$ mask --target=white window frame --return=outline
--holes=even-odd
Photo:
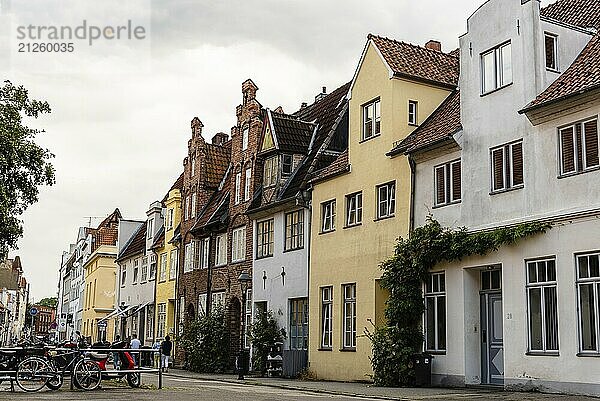
[[[137,257],[134,261],[133,259],[133,273],[132,282],[133,284],[137,284],[138,283],[139,273],[139,260]]]
[[[226,292],[224,291],[216,291],[218,292],[213,292],[211,295],[211,310],[214,310],[215,307],[219,307],[219,306],[224,308],[226,305]]]
[[[322,349],[333,349],[333,342],[332,344],[333,337],[333,288],[332,286],[320,287],[321,297],[321,319],[320,326],[321,338],[320,345]]]
[[[174,208],[169,208],[167,211],[167,230],[169,230],[173,228],[174,222]]]
[[[240,202],[241,198],[241,192],[240,194],[241,186],[241,172],[237,172],[235,176],[235,203],[237,206]]]
[[[246,290],[246,295],[245,316],[244,345],[245,349],[249,349],[251,345],[251,341],[248,328],[251,327],[252,321],[252,288]]]
[[[207,238],[203,238],[200,242],[201,246],[201,255],[199,263],[200,265],[200,269],[205,269],[209,267],[210,242],[210,238],[208,236]]]
[[[146,282],[148,278],[148,258],[149,257],[145,256],[143,258],[142,256],[141,271],[141,275],[140,282]]]
[[[157,339],[162,339],[165,337],[166,331],[166,314],[167,316],[166,309],[166,303],[161,303],[157,305]]]
[[[544,59],[546,70],[554,72],[559,72],[559,59],[558,46],[559,44],[558,39],[558,35],[548,32],[544,32],[544,48],[545,52],[544,53],[545,57]],[[548,50],[546,47],[546,39],[549,38],[553,40],[553,47],[554,45],[553,54],[553,58],[555,66],[554,67],[548,66],[546,62],[547,60],[546,58]]]
[[[423,330],[424,328],[424,350],[428,352],[433,352],[444,353],[447,351],[448,343],[447,329],[448,331],[446,287],[445,271],[441,271],[439,272],[432,272],[428,277],[429,282],[424,284],[424,292],[425,308]],[[440,299],[443,299],[444,305],[444,346],[440,346],[439,329],[440,322],[439,319],[438,307]],[[428,314],[433,312],[434,322],[434,345],[429,344],[428,339]],[[434,311],[427,310],[428,299],[433,299]]]
[[[361,140],[364,141],[379,136],[381,133],[381,106],[380,97],[365,104],[361,107],[362,113],[362,131]],[[369,119],[367,118],[371,112],[372,117]],[[370,129],[368,126],[369,122],[371,125]],[[377,131],[377,127],[379,127],[379,131]]]
[[[411,125],[418,125],[418,101],[413,100],[409,100],[408,103],[408,124]]]
[[[150,263],[149,276],[149,280],[153,280],[156,278],[157,258],[155,254],[153,252],[150,257]]]
[[[336,209],[336,200],[332,199],[321,203],[321,232],[323,233],[335,231]]]
[[[295,211],[289,212],[284,214],[284,221],[285,225],[284,230],[284,251],[289,251],[301,249],[304,247],[304,210],[300,209]]]
[[[155,218],[149,218],[147,224],[147,238],[150,239],[153,237],[154,219]]]
[[[251,195],[250,191],[251,187],[252,168],[246,168],[245,172],[244,191],[244,201],[246,202],[250,200]]]
[[[599,300],[600,294],[600,274],[594,274],[590,268],[590,257],[598,258],[600,263],[600,250],[593,252],[581,253],[575,255],[576,262],[577,294],[578,327],[579,329],[579,353],[583,355],[600,355],[600,304]],[[594,317],[594,330],[592,334],[594,335],[595,349],[584,350],[583,342],[584,330],[583,328],[581,296],[581,287],[591,285],[592,291],[594,309],[593,313]],[[582,258],[587,258],[586,278],[581,276],[581,267],[580,263]]]
[[[387,183],[379,185],[376,188],[377,204],[376,202],[377,208],[376,213],[377,219],[381,219],[393,217],[395,214],[395,188],[396,190],[395,180]],[[382,205],[385,211],[382,214]],[[385,193],[385,199],[383,194]]]
[[[227,265],[227,233],[223,233],[216,236],[215,243],[215,267]]]
[[[237,262],[244,261],[246,256],[246,226],[242,226],[237,228],[232,231],[232,251],[231,262]]]
[[[550,258],[527,260],[525,264],[526,272],[527,310],[528,338],[528,350],[532,353],[558,353],[559,349],[559,337],[558,296],[556,276],[556,258]],[[534,349],[532,342],[532,298],[531,293],[536,290],[540,291],[541,329],[541,333],[542,347]],[[547,320],[547,307],[548,303],[553,301],[546,299],[546,289],[554,289],[555,304],[554,305],[556,325],[556,348],[552,348],[548,343],[547,332],[549,328],[549,323]],[[548,268],[551,261],[554,271],[554,279],[549,279]],[[540,274],[540,266],[544,271],[544,278]],[[535,277],[531,273],[531,268],[535,269]]]
[[[242,151],[245,151],[248,147],[249,129],[249,127],[244,127],[242,133]]]
[[[345,196],[346,202],[346,227],[351,227],[359,225],[362,223],[362,203],[363,195],[361,190],[357,192],[353,193]]]
[[[178,250],[173,248],[170,252],[170,258],[169,275],[169,279],[171,280],[175,280],[177,276],[178,262]]]
[[[511,42],[507,41],[490,50],[484,52],[480,54],[481,76],[481,94],[487,94],[508,86],[513,83],[512,52]],[[485,57],[492,54],[493,60],[493,69],[492,73],[494,78],[494,83],[492,88],[486,88],[486,79],[487,73],[485,65]],[[505,67],[503,50],[507,48],[509,49],[511,57],[509,66],[510,68],[510,78],[504,76],[504,71]]]
[[[356,349],[356,283],[342,285],[343,303],[343,349]]]
[[[207,300],[207,293],[202,293],[198,295],[198,315],[201,316],[205,316],[206,314]]]
[[[196,213],[196,205],[197,199],[196,192],[195,192],[193,193],[192,193],[190,217],[193,218],[195,217]]]
[[[185,245],[184,250],[184,273],[192,272],[193,268],[194,243],[193,241]]]
[[[159,281],[161,282],[166,281],[167,277],[167,253],[165,252],[160,254],[160,259],[159,257],[160,265]]]

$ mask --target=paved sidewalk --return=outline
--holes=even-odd
[[[443,400],[447,399],[482,400],[506,400],[511,401],[532,400],[548,400],[571,401],[588,400],[598,401],[598,398],[577,396],[571,396],[552,394],[506,392],[499,390],[472,388],[449,389],[445,388],[392,388],[376,387],[370,384],[320,381],[308,381],[274,378],[247,376],[243,383],[247,385],[265,386],[283,389],[304,391],[317,393],[386,400]],[[217,381],[241,384],[235,375],[229,374],[201,374],[172,368],[165,376]]]

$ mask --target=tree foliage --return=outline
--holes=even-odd
[[[466,228],[452,229],[444,227],[430,216],[424,226],[414,229],[408,238],[400,238],[396,244],[394,254],[381,264],[382,273],[381,284],[390,294],[385,311],[388,327],[377,327],[367,333],[373,344],[372,364],[375,384],[383,386],[403,386],[410,385],[414,379],[412,364],[413,355],[421,351],[423,340],[422,330],[420,326],[425,307],[422,291],[422,284],[428,276],[430,270],[439,263],[458,261],[465,257],[476,255],[482,256],[497,250],[502,246],[511,245],[527,237],[542,233],[549,229],[550,225],[538,222],[526,223],[515,226],[480,232],[469,232]]]
[[[44,298],[37,303],[37,305],[53,308],[57,308],[56,307],[58,303],[58,299],[55,297],[51,297],[47,298]]]
[[[31,120],[51,111],[48,102],[30,99],[27,90],[22,86],[15,86],[9,81],[5,81],[4,86],[0,87],[0,257],[6,255],[9,249],[16,249],[17,242],[23,233],[22,221],[20,217],[29,206],[38,201],[39,185],[53,185],[55,181],[54,169],[49,160],[54,157],[47,149],[43,149],[34,142],[36,135],[44,131],[30,128],[25,124],[24,119]]]
[[[286,337],[285,329],[279,327],[276,319],[272,311],[258,311],[255,316],[252,324],[249,328],[248,334],[253,347],[253,364],[254,370],[264,374],[267,367],[267,359],[270,348],[274,346],[278,342],[282,342]]]
[[[181,345],[187,356],[187,361],[188,369],[192,371],[204,373],[221,373],[227,371],[230,366],[230,348],[229,335],[224,308],[220,307],[213,307],[210,314],[202,316],[193,322],[186,325],[181,341]]]

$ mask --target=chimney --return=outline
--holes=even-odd
[[[326,88],[324,85],[322,88],[322,92],[315,96],[315,103],[319,101],[327,95]]]
[[[194,117],[191,122],[192,137],[196,137],[201,136],[203,125],[203,124],[199,119],[198,117]]]
[[[303,109],[307,107],[308,106],[307,102],[302,102],[301,107],[301,109]]]
[[[433,50],[440,52],[442,51],[442,47],[441,42],[434,40],[430,40],[425,44],[425,48]]]
[[[228,140],[228,135],[222,132],[218,132],[220,133],[215,134],[212,139],[212,144],[216,145],[221,146]]]

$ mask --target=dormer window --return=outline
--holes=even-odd
[[[274,156],[265,160],[264,168],[263,183],[264,187],[267,188],[275,185],[277,180],[278,170],[278,156]]]
[[[362,141],[367,140],[380,134],[380,98],[362,106],[363,124]]]
[[[486,52],[481,55],[482,83],[482,94],[488,93],[500,88],[507,86],[512,83],[512,68],[511,47],[511,43],[508,42]]]
[[[544,34],[545,44],[545,57],[546,69],[553,71],[558,71],[558,36],[547,32]]]
[[[282,176],[286,177],[287,176],[291,175],[291,174],[293,170],[293,156],[288,154],[284,154],[283,156],[282,154]]]

